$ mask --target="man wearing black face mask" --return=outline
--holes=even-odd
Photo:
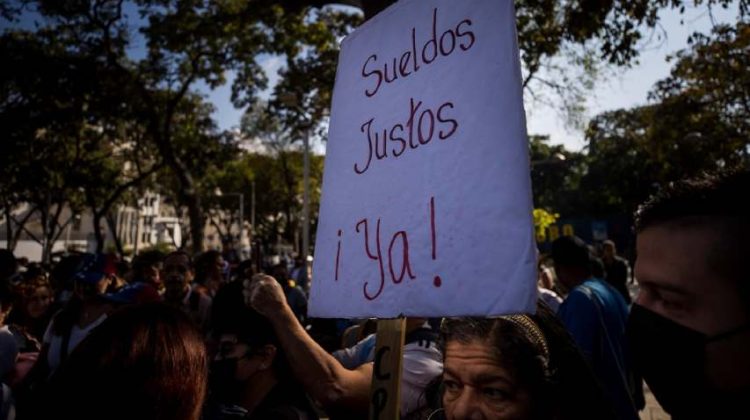
[[[748,248],[745,242],[750,232],[750,206],[746,195],[750,192],[750,172],[742,170],[685,181],[672,185],[654,196],[640,208],[636,216],[637,242],[636,278],[641,288],[629,317],[628,336],[635,362],[658,401],[675,419],[724,419],[747,418],[746,402],[750,396],[750,279],[745,268]]]
[[[233,290],[239,298],[239,306],[231,305],[232,317],[218,317],[214,335],[218,342],[218,352],[210,368],[209,391],[209,402],[204,416],[206,420],[250,419],[255,420],[314,420],[318,418],[303,391],[288,371],[285,358],[278,345],[272,328],[269,322],[255,311],[244,306],[241,299],[241,289]],[[217,294],[217,298],[228,304],[233,303],[234,299],[223,300]]]

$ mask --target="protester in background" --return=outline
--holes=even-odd
[[[18,270],[18,263],[14,255],[10,250],[4,249],[0,249],[0,282],[9,282],[6,284],[10,285],[10,281],[13,276],[15,276]]]
[[[596,257],[595,249],[590,246],[588,247],[589,253],[589,258],[590,276],[597,279],[603,280],[606,278],[606,274],[605,267],[603,262],[600,258]]]
[[[5,321],[12,308],[13,302],[13,297],[10,286],[10,278],[16,274],[17,266],[16,260],[12,252],[2,249],[0,252],[0,420],[15,420],[15,402],[10,388],[5,382],[12,373],[14,372],[18,353],[18,347],[15,338],[5,323]]]
[[[540,302],[536,315],[513,315],[494,318],[461,318],[445,319],[441,327],[441,345],[444,356],[444,370],[438,389],[438,402],[441,407],[429,418],[462,419],[566,420],[606,420],[615,418],[611,404],[606,398],[591,370],[560,322],[549,308]]]
[[[308,268],[306,262],[302,256],[296,256],[294,260],[294,264],[290,274],[291,278],[295,281],[297,285],[301,287],[303,291],[307,294],[309,291],[309,287]]]
[[[79,269],[83,262],[90,254],[74,254],[62,258],[50,271],[49,280],[54,292],[54,299],[57,305],[63,307],[73,295],[75,277]]]
[[[195,260],[195,292],[204,293],[213,298],[221,285],[225,282],[224,269],[225,271],[225,262],[220,252],[213,250],[209,250],[199,255]]]
[[[176,251],[168,254],[164,261],[164,267],[162,275],[164,279],[165,289],[164,297],[165,301],[175,307],[179,308],[204,332],[208,332],[211,307],[211,298],[206,294],[195,292],[191,286],[194,276],[192,261],[189,255],[183,251]]]
[[[370,335],[376,333],[377,321],[375,318],[368,318],[347,327],[343,331],[341,335],[341,343],[340,347],[343,349],[355,346],[358,343]]]
[[[627,260],[617,255],[617,251],[615,243],[610,240],[605,240],[602,244],[602,259],[606,274],[605,280],[619,292],[620,292],[627,303],[630,304],[631,300],[630,294],[627,286],[628,286],[630,275],[630,267]]]
[[[272,275],[279,283],[282,287],[288,303],[294,314],[301,323],[304,323],[307,315],[307,299],[303,291],[289,276],[285,263],[283,262],[274,266],[272,273]]]
[[[637,366],[660,404],[675,419],[738,419],[747,417],[747,402],[750,397],[750,282],[747,267],[747,239],[750,235],[750,201],[746,199],[750,188],[750,171],[744,169],[706,176],[673,184],[649,199],[638,211],[636,217],[637,243],[636,278],[640,286],[640,292],[632,309],[628,327],[628,336]]]
[[[619,418],[624,420],[637,419],[637,411],[645,405],[641,398],[642,386],[633,371],[626,347],[625,328],[629,309],[622,296],[605,281],[592,276],[592,259],[588,247],[580,238],[573,236],[566,236],[557,239],[552,244],[551,254],[559,281],[569,292],[566,298],[559,308],[558,315],[593,368],[607,395],[612,400]]]
[[[22,277],[21,282],[15,287],[17,296],[15,308],[10,315],[8,320],[19,332],[29,336],[38,342],[41,342],[45,331],[53,314],[53,291],[45,273],[41,271],[27,271]]]
[[[59,370],[52,376],[46,399],[41,403],[44,414],[38,418],[138,420],[198,420],[206,389],[208,360],[201,335],[186,316],[176,309],[160,303],[128,306],[117,311],[87,337]]]
[[[40,269],[30,269],[23,274],[21,282],[15,286],[15,302],[13,310],[8,318],[9,329],[13,333],[19,352],[16,362],[14,371],[7,383],[12,387],[16,387],[26,376],[36,363],[41,350],[44,333],[52,317],[54,310],[52,303],[52,290],[44,272]]]
[[[261,315],[245,306],[242,291],[242,283],[235,282],[222,287],[215,299],[212,334],[218,345],[218,351],[210,368],[209,403],[204,416],[204,420],[259,419],[289,420],[318,419],[311,406],[300,384],[294,379],[270,322]]]
[[[155,250],[153,251],[147,251],[139,254],[133,259],[132,268],[131,283],[143,283],[151,286],[159,293],[164,293],[164,285],[160,276],[162,268],[162,262],[165,256],[160,252]]]
[[[554,311],[552,312],[557,312],[562,302],[562,298],[559,297],[555,291],[554,282],[554,274],[551,269],[543,265],[540,265],[539,270],[537,286],[539,299],[542,301]]]
[[[246,280],[250,280],[257,272],[256,268],[255,261],[248,259],[249,260],[244,260],[236,266],[233,281],[240,281],[240,283]]]
[[[18,346],[12,332],[9,329],[5,322],[7,317],[11,310],[13,305],[13,296],[7,279],[0,279],[0,383],[4,383],[6,379],[15,369],[16,358],[18,354]]]
[[[113,254],[109,254],[106,256],[107,266],[106,272],[110,273],[110,284],[107,290],[107,293],[115,293],[117,292],[128,284],[126,277],[129,274],[130,268],[129,264],[125,261],[119,260],[117,256]]]
[[[242,248],[240,245],[240,249],[235,249],[234,242],[233,240],[226,240],[222,242],[222,256],[223,260],[227,263],[227,267],[234,267],[242,261]]]
[[[362,418],[368,410],[370,388],[373,372],[373,363],[365,363],[354,369],[347,369],[338,361],[311,338],[297,319],[285,298],[283,290],[277,281],[270,276],[256,275],[251,281],[246,282],[245,295],[248,304],[270,320],[282,349],[286,355],[293,373],[309,395],[323,406],[331,417],[346,418]],[[417,344],[411,351],[404,351],[400,401],[401,418],[406,418],[411,414],[419,411],[427,404],[423,397],[425,388],[430,381],[442,371],[441,354],[434,350],[434,346],[425,341],[421,345]]]
[[[103,297],[111,280],[109,273],[104,272],[107,266],[105,257],[101,255],[89,255],[82,260],[74,281],[74,293],[69,301],[52,319],[44,335],[42,349],[36,364],[29,375],[33,380],[44,380],[57,369],[83,339],[105,320],[114,309],[114,305]]]

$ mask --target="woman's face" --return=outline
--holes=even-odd
[[[47,311],[51,303],[52,296],[49,288],[42,286],[34,289],[28,297],[26,301],[26,309],[29,317],[36,319],[42,317]]]
[[[449,341],[446,345],[445,351],[443,381],[444,386],[443,403],[447,420],[470,419],[487,419],[522,420],[531,418],[531,399],[528,390],[522,388],[508,370],[501,366],[494,356],[491,347],[487,343],[478,340],[468,343],[463,343],[456,341]]]

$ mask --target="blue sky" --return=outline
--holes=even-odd
[[[647,96],[654,83],[669,74],[671,64],[666,61],[667,56],[687,47],[687,39],[690,34],[696,31],[708,33],[711,27],[711,20],[705,8],[688,8],[682,16],[675,10],[662,10],[660,14],[660,24],[667,36],[662,42],[652,42],[644,47],[638,59],[638,63],[627,69],[608,69],[613,75],[599,81],[587,101],[587,116],[593,116],[604,111],[631,107],[647,103]],[[564,119],[555,109],[533,102],[525,103],[527,114],[527,125],[529,134],[548,134],[554,144],[563,143],[568,149],[579,150],[584,147],[583,132],[567,128]],[[198,84],[197,88],[204,93],[216,108],[214,115],[220,128],[229,129],[238,126],[243,110],[234,108],[230,101],[231,91],[230,82],[214,90],[202,84]],[[278,79],[278,70],[283,66],[284,58],[276,56],[262,56],[260,61],[268,76],[271,87]],[[734,22],[737,15],[737,9],[734,5],[728,11],[715,6],[713,13],[715,22]],[[136,37],[128,52],[137,58],[145,53],[143,40]],[[135,28],[142,23],[138,17],[136,10],[129,5],[126,12]],[[26,13],[19,26],[32,28],[34,15]],[[323,152],[323,146],[318,144],[315,151]],[[267,97],[270,92],[270,88],[261,95]],[[229,82],[233,75],[227,74]]]
[[[687,10],[683,16],[674,10],[663,10],[660,14],[660,23],[668,36],[660,46],[654,42],[641,51],[638,64],[629,69],[623,70],[616,75],[600,82],[587,102],[587,115],[592,116],[604,111],[631,107],[647,103],[647,96],[655,82],[668,76],[672,64],[666,61],[667,56],[687,47],[688,36],[697,31],[708,34],[712,26],[710,17],[704,8]],[[572,150],[579,150],[584,146],[583,135],[580,131],[571,131],[565,128],[564,120],[552,109],[545,107],[536,107],[530,103],[526,103],[528,132],[532,134],[550,134],[552,143],[561,143]],[[713,8],[714,22],[735,22],[737,14],[736,8],[727,10]]]
[[[647,94],[656,81],[668,76],[671,64],[666,61],[667,56],[687,47],[687,37],[696,30],[707,34],[711,27],[711,21],[705,8],[693,9],[688,8],[682,16],[675,10],[663,10],[660,14],[660,22],[667,36],[662,42],[653,41],[642,49],[637,63],[628,69],[613,70],[614,75],[599,81],[587,103],[587,116],[593,116],[604,111],[631,107],[647,103]],[[584,144],[582,132],[566,128],[564,120],[555,109],[528,101],[526,105],[527,115],[527,126],[530,134],[549,134],[553,144],[563,143],[568,149],[581,150]],[[221,128],[227,129],[238,125],[242,112],[230,105],[230,87],[226,85],[218,89],[206,92],[217,109],[215,115]],[[277,71],[283,64],[283,58],[268,56],[261,61],[269,76],[271,84],[278,79]],[[716,7],[713,11],[715,22],[733,22],[737,15],[736,8],[725,10]]]

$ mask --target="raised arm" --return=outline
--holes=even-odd
[[[345,369],[340,363],[313,340],[298,321],[288,305],[282,288],[274,278],[260,274],[245,283],[245,297],[248,304],[271,321],[281,345],[296,378],[312,398],[321,403],[326,410],[331,412],[366,413],[368,406],[368,398],[372,375],[372,363],[365,364],[354,370]]]

